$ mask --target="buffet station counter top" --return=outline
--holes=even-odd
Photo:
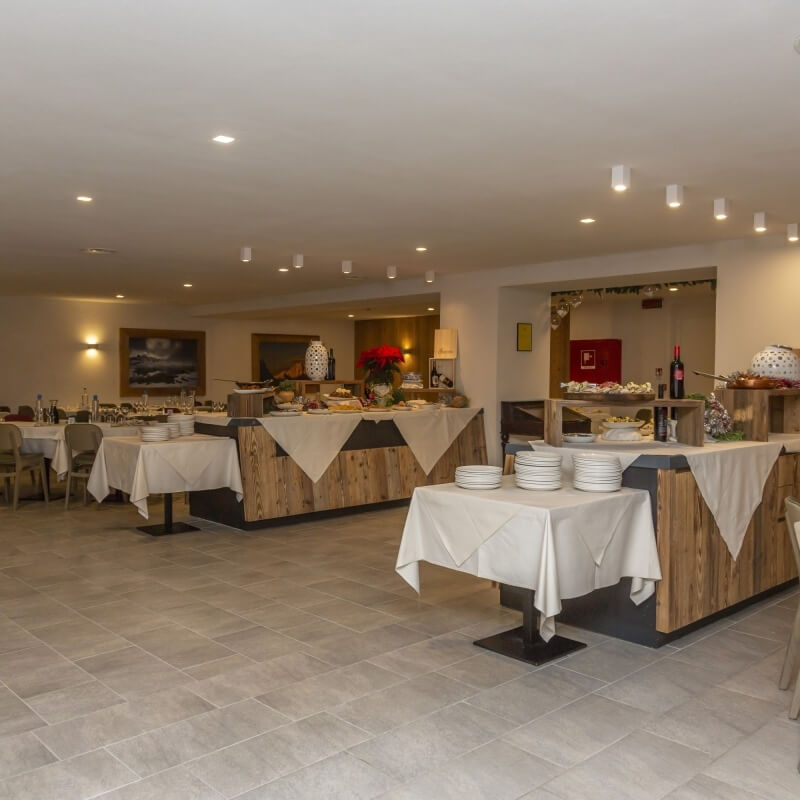
[[[244,529],[255,528],[290,517],[410,498],[416,486],[452,482],[457,465],[485,464],[487,459],[482,409],[471,408],[434,408],[402,412],[394,410],[322,413],[277,414],[260,417],[228,417],[218,414],[196,414],[197,432],[233,438],[238,443],[244,498],[240,505],[229,490],[192,493],[190,500],[191,514]]]

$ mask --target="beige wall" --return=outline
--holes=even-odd
[[[599,300],[589,300],[571,312],[570,339],[616,338],[622,340],[622,381],[655,382],[655,367],[661,367],[664,371],[663,382],[668,383],[668,368],[674,344],[681,344],[682,359],[686,367],[686,391],[707,393],[713,389],[713,380],[695,376],[691,370],[713,371],[715,351],[715,294],[705,287],[700,294],[681,293],[664,293],[662,309],[641,309],[642,296],[609,297]]]
[[[104,400],[119,400],[118,328],[129,327],[198,330],[206,330],[206,351],[207,397],[223,400],[231,386],[212,380],[216,378],[251,378],[251,333],[300,333],[319,334],[326,346],[334,348],[338,365],[353,364],[353,322],[297,319],[265,320],[229,320],[194,317],[182,308],[22,297],[0,297],[0,348],[2,352],[0,375],[0,404],[9,405],[15,410],[19,404],[31,404],[40,391],[46,400],[53,398],[64,404],[78,401],[83,385]],[[89,337],[97,337],[101,349],[95,357],[88,355],[85,344]]]

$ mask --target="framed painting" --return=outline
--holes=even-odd
[[[172,395],[184,390],[193,390],[199,395],[205,394],[205,331],[193,331],[121,328],[119,341],[120,353],[120,397],[137,396],[146,391],[151,395]]]
[[[251,339],[252,369],[252,379],[257,381],[270,380],[308,380],[305,371],[305,352],[312,339],[320,339],[318,335],[282,334],[252,334]]]
[[[517,340],[516,351],[532,351],[532,323],[517,323]]]

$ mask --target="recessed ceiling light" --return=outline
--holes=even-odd
[[[798,223],[791,223],[787,225],[787,240],[792,243],[797,242],[800,237],[798,235]]]
[[[630,167],[623,165],[617,165],[612,168],[611,187],[618,192],[623,192],[630,188]]]
[[[754,230],[757,232],[762,233],[767,230],[766,223],[766,213],[762,211],[754,213]]]
[[[675,286],[671,286],[667,289],[671,292],[677,292],[679,289],[679,287]]]
[[[183,284],[184,288],[192,288],[193,284],[191,283],[185,283]]]
[[[427,311],[432,312],[436,310],[435,307],[429,307],[428,306]]]
[[[226,144],[232,143],[236,139],[230,136],[224,135],[219,135],[214,137],[213,137],[212,141],[219,143]]]
[[[597,221],[593,218],[589,217],[579,219],[580,223],[585,224],[591,224],[596,222]]]
[[[280,272],[285,273],[289,272],[289,268],[285,267],[279,267],[278,270]]]
[[[425,282],[429,284],[434,283],[435,277],[435,270],[429,270],[425,272]]]
[[[729,204],[727,199],[723,197],[714,199],[714,216],[716,220],[721,221],[727,219],[729,214]]]
[[[115,297],[118,299],[123,299],[125,296],[122,294],[117,294]]]
[[[353,270],[353,265],[352,260],[342,260],[341,265],[342,273],[346,275],[350,275]]]
[[[351,313],[346,316],[349,318],[354,318],[355,315]]]
[[[112,249],[104,248],[84,248],[81,252],[94,255],[109,255],[114,254],[118,251]]]
[[[389,265],[386,269],[386,275],[388,279],[395,279],[397,276],[397,267],[394,265]]]
[[[669,208],[677,208],[682,205],[684,193],[683,186],[679,184],[671,184],[666,187],[666,201]]]
[[[252,262],[252,248],[244,246],[240,250],[240,261],[247,263]]]
[[[81,202],[88,203],[92,202],[93,198],[90,196],[81,195],[76,197],[76,200]]]
[[[294,268],[298,269],[303,268],[304,264],[304,258],[302,254],[293,254],[293,264]]]
[[[418,252],[426,252],[428,248],[425,246],[418,246],[414,249]]]

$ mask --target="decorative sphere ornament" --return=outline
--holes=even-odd
[[[320,340],[313,340],[309,345],[305,354],[305,371],[309,379],[313,381],[320,381],[324,380],[327,374],[328,366],[328,350]]]
[[[769,345],[754,356],[751,365],[751,372],[764,377],[794,381],[800,380],[800,356],[793,351],[791,347],[783,345]]]

